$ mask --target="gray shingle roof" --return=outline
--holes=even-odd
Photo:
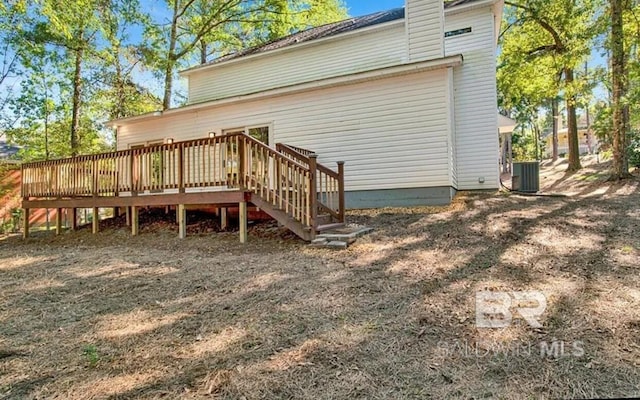
[[[405,18],[405,8],[397,8],[391,10],[373,13],[368,15],[353,18],[313,28],[290,35],[273,41],[266,44],[220,57],[206,64],[207,65],[217,64],[251,55],[262,53],[282,48],[296,44],[333,36],[343,33],[349,32]],[[444,4],[445,8],[449,8],[475,2],[480,0],[444,0]],[[199,68],[202,66],[198,66],[194,68]]]
[[[254,54],[261,53],[282,48],[296,44],[333,36],[339,34],[356,30],[404,18],[404,8],[398,8],[392,10],[374,13],[360,17],[345,20],[320,26],[296,33],[260,46],[244,50],[215,59],[210,64],[216,64]]]
[[[462,5],[475,2],[479,0],[445,0],[445,8],[448,8]]]

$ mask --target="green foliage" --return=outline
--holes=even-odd
[[[14,233],[18,231],[21,225],[22,213],[22,208],[12,208],[7,215],[3,221],[0,221],[0,233],[6,234],[10,233]]]
[[[612,136],[611,134],[613,129],[612,110],[608,103],[602,102],[598,102],[595,107],[595,118],[592,127],[593,131],[599,140],[601,149],[609,149],[612,143]]]
[[[100,360],[100,356],[98,352],[97,347],[94,345],[85,345],[83,348],[82,354],[88,362],[89,366],[94,367],[97,365]]]
[[[524,130],[526,131],[514,132],[512,138],[513,153],[514,161],[520,162],[536,160],[538,157],[538,153],[536,145],[535,133],[529,130]]]
[[[628,160],[630,165],[640,169],[640,130],[633,130],[630,135],[628,150]]]
[[[531,126],[537,136],[540,131],[538,119],[541,110],[551,111],[549,105],[553,99],[564,98],[567,109],[567,119],[574,120],[576,106],[588,106],[594,85],[593,74],[580,74],[574,78],[574,71],[583,65],[590,55],[592,44],[598,33],[596,28],[601,7],[600,0],[508,0],[506,5],[500,42],[501,48],[497,75],[498,81],[498,96],[500,108],[513,116],[519,123]],[[579,159],[576,154],[570,161],[570,168],[575,169],[579,168]],[[522,152],[529,153],[529,143]]]

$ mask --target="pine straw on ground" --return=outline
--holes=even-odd
[[[640,237],[640,191],[637,180],[623,184],[593,185],[574,198],[545,198],[492,194],[463,194],[448,208],[385,209],[350,213],[350,221],[375,227],[375,231],[345,251],[314,249],[301,242],[273,234],[251,235],[249,245],[239,245],[236,233],[194,233],[185,240],[177,240],[173,226],[164,226],[131,238],[125,226],[106,229],[95,236],[84,230],[55,237],[42,232],[25,242],[14,236],[0,240],[0,398],[108,398],[334,399],[465,398],[579,398],[640,396]],[[520,317],[507,329],[477,329],[475,323],[475,293],[484,290],[543,291],[549,302],[540,329],[532,329]],[[556,356],[540,355],[540,343],[565,342],[565,352]]]

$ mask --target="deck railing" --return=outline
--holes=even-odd
[[[65,198],[157,194],[171,190],[183,193],[190,189],[235,188],[248,191],[260,196],[263,200],[306,226],[317,226],[315,215],[319,209],[325,209],[339,218],[341,209],[339,190],[343,189],[342,166],[338,173],[316,163],[312,152],[307,156],[287,146],[296,156],[277,151],[246,135],[239,133],[210,138],[164,144],[100,154],[48,161],[22,164],[22,198]]]

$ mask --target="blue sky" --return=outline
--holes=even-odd
[[[402,7],[404,6],[404,0],[380,0],[376,1],[366,0],[346,0],[345,2],[351,16],[360,16],[379,11],[382,11],[395,8]]]

